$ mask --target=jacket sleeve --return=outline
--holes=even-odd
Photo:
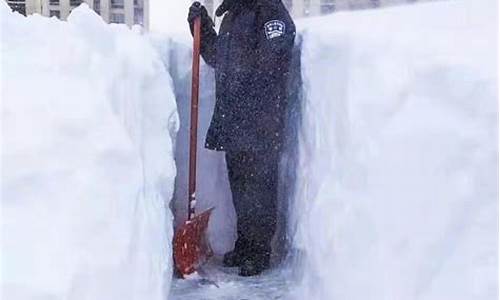
[[[203,24],[201,31],[201,55],[206,63],[211,67],[215,67],[216,63],[216,46],[217,34],[213,26],[208,24]]]
[[[261,86],[257,87],[259,91],[259,98],[277,101],[286,95],[281,95],[283,90],[275,87],[283,85],[286,78],[294,44],[295,34],[295,26],[284,6],[276,5],[272,7],[264,7],[258,11],[257,28],[256,62],[255,67],[257,68],[256,73]],[[275,99],[269,99],[270,97]]]

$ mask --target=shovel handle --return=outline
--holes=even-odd
[[[195,216],[196,193],[196,175],[197,153],[197,140],[198,118],[199,88],[200,51],[201,29],[201,23],[200,16],[194,20],[193,45],[192,77],[191,104],[190,129],[190,142],[189,165],[189,176],[188,199],[188,220],[191,220]]]

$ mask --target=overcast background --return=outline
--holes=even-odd
[[[188,8],[192,0],[150,0],[150,30],[154,32],[187,32],[187,20],[186,22]]]

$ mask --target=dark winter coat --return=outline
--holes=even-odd
[[[207,64],[215,68],[216,86],[216,103],[211,123],[206,136],[206,148],[224,151],[257,151],[275,149],[280,149],[282,143],[289,68],[295,36],[295,26],[288,12],[280,0],[232,0],[238,2],[224,15],[218,35],[210,24],[205,23],[202,29],[202,37],[201,54]]]

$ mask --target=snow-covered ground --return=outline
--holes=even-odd
[[[192,299],[215,300],[262,300],[289,299],[290,293],[296,282],[296,278],[294,277],[290,268],[278,268],[265,272],[263,275],[254,277],[241,277],[237,275],[239,268],[223,268],[220,258],[213,260],[204,266],[204,280],[182,280],[174,279],[173,282],[169,300],[188,300]]]
[[[303,41],[302,70],[305,92],[300,142],[297,194],[293,211],[296,222],[292,230],[296,247],[305,252],[303,280],[294,294],[297,299],[492,299],[498,298],[498,245],[497,52],[497,0],[462,0],[438,2],[362,12],[340,13],[324,18],[313,19],[301,24]]]
[[[171,87],[171,80],[158,54],[145,37],[122,26],[109,26],[84,5],[74,9],[67,22],[35,16],[27,18],[11,13],[5,2],[1,0],[2,108],[2,129],[1,256],[2,264],[0,289],[2,299],[167,299],[172,270],[170,243],[172,236],[172,218],[167,207],[172,195],[175,172],[172,141],[178,126],[175,102]]]

